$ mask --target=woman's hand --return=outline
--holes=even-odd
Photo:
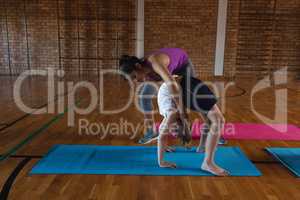
[[[181,140],[183,144],[184,145],[188,144],[191,140],[191,131],[189,122],[188,117],[188,116],[185,112],[180,114],[180,119],[182,126],[181,132],[179,137],[180,137]]]

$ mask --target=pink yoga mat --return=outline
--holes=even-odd
[[[268,124],[246,123],[226,123],[222,134],[225,139],[240,140],[272,140],[295,141],[300,141],[300,128],[294,125],[288,124]],[[195,121],[192,126],[192,135],[193,139],[199,139],[200,135],[200,129],[203,124],[199,121]],[[160,123],[156,123],[156,128],[158,129]]]

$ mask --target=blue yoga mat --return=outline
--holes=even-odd
[[[300,177],[300,148],[266,148],[267,151],[271,154],[279,161],[291,171],[298,177]]]
[[[157,148],[153,146],[106,146],[84,145],[56,145],[50,150],[48,154],[33,167],[31,174],[106,174],[139,175],[194,176],[211,176],[211,174],[199,169],[202,162],[204,154],[195,153],[195,148],[188,150],[181,147],[177,147],[175,152],[165,154],[165,160],[176,163],[178,169],[160,168],[157,163]],[[260,176],[261,174],[258,170],[247,158],[238,147],[219,147],[216,153],[216,162],[230,172],[234,176]]]

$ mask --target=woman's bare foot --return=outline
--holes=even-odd
[[[224,169],[220,167],[215,164],[208,164],[204,162],[203,163],[201,167],[202,170],[212,173],[213,175],[220,176],[230,176],[229,172],[228,172]]]
[[[176,168],[177,167],[175,163],[168,162],[164,161],[161,161],[159,164],[160,167],[165,168]]]
[[[197,153],[205,153],[205,146],[198,146],[196,150]]]

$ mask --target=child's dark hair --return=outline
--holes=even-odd
[[[188,124],[182,121],[183,120],[178,120],[179,127],[178,132],[178,137],[181,141],[182,145],[185,146],[189,143],[190,143],[191,139],[192,139],[191,136],[190,124]]]
[[[125,55],[121,56],[121,57],[119,61],[119,68],[122,72],[126,74],[130,74],[136,69],[136,65],[137,63],[141,64],[142,62],[143,61],[138,58],[134,56]]]

